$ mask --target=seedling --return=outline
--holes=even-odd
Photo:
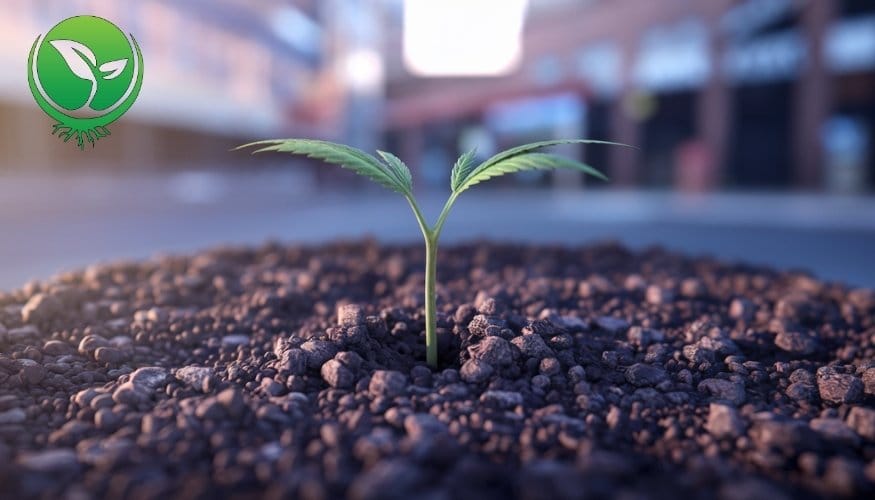
[[[388,152],[376,151],[382,160],[360,150],[347,146],[320,140],[298,139],[278,139],[254,142],[236,148],[260,147],[252,153],[272,152],[285,152],[307,156],[351,170],[401,194],[409,203],[423,236],[426,250],[425,293],[425,316],[427,363],[433,367],[437,367],[436,306],[436,273],[438,241],[445,222],[452,207],[460,194],[475,185],[494,177],[516,172],[532,170],[573,169],[603,180],[608,180],[601,172],[585,164],[555,155],[536,151],[549,146],[576,143],[622,145],[617,143],[591,140],[553,140],[531,143],[503,151],[479,164],[475,162],[476,150],[472,150],[460,156],[452,169],[450,179],[451,193],[433,226],[429,225],[413,194],[412,179],[409,169],[399,158]]]

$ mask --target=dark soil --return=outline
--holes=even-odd
[[[686,258],[657,249],[634,253],[615,245],[574,248],[474,244],[442,250],[439,268],[440,371],[425,368],[422,307],[423,251],[418,247],[383,247],[367,241],[316,247],[267,246],[256,249],[220,249],[196,255],[93,267],[0,296],[0,496],[11,498],[273,498],[436,499],[657,497],[767,499],[873,495],[875,463],[875,293],[822,282],[807,275]]]

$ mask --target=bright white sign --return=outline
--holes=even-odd
[[[405,0],[403,22],[403,58],[406,69],[417,76],[490,76],[506,74],[516,69],[521,57],[522,47],[522,32],[527,4],[527,0]]]

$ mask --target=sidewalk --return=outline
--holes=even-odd
[[[271,239],[293,242],[313,242],[370,235],[389,242],[417,241],[421,237],[405,202],[397,195],[379,190],[314,192],[308,178],[285,172],[266,173],[199,174],[99,177],[82,176],[66,178],[0,177],[0,289],[14,288],[33,278],[44,279],[60,270],[82,267],[97,261],[148,257],[160,252],[187,252],[218,244],[255,244]],[[656,244],[675,250],[779,267],[809,269],[822,278],[875,288],[875,197],[835,197],[806,194],[716,194],[704,196],[685,196],[674,193],[637,191],[595,191],[497,190],[478,185],[460,198],[444,229],[445,243],[484,237],[515,241],[578,244],[596,240],[616,239],[636,248]],[[420,195],[427,215],[433,219],[442,207],[445,194]]]

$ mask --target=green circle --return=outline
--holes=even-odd
[[[30,87],[36,101],[47,114],[69,127],[86,130],[104,126],[114,121],[127,111],[136,99],[142,83],[143,72],[142,55],[132,35],[128,37],[114,24],[102,18],[93,16],[77,16],[63,20],[35,41],[29,56],[28,71]]]

